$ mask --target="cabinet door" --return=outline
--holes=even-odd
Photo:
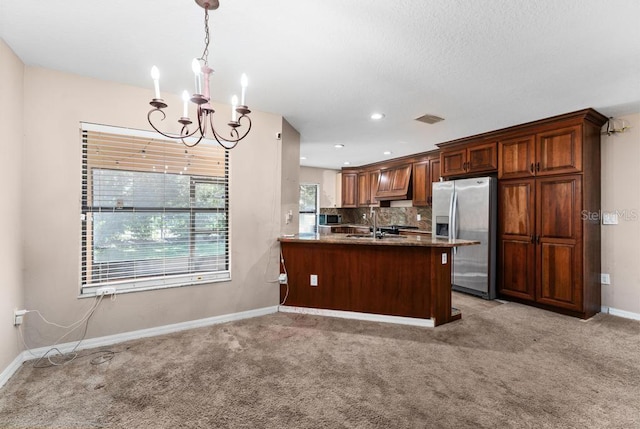
[[[580,175],[536,179],[536,210],[537,248],[536,252],[537,268],[536,294],[538,302],[568,309],[582,311],[582,234],[581,206],[582,194],[582,179]]]
[[[461,149],[448,151],[443,151],[440,156],[441,164],[441,175],[444,177],[462,175],[466,173],[465,169],[467,162],[467,152],[465,147]]]
[[[499,142],[498,147],[499,157],[498,178],[505,179],[525,177],[531,177],[535,175],[535,135],[520,137],[502,141]]]
[[[342,208],[353,208],[357,207],[357,173],[347,173],[343,172],[342,177]]]
[[[497,158],[497,144],[494,142],[485,144],[470,146],[467,150],[467,164],[464,169],[469,173],[484,172],[496,171],[498,169]]]
[[[541,176],[546,175],[578,172],[582,172],[582,126],[580,125],[537,134],[536,139],[536,175]]]
[[[432,200],[432,186],[433,182],[438,182],[441,176],[440,163],[440,158],[436,159],[431,159],[429,167],[430,171],[430,179],[427,184],[428,204],[431,205],[433,201]]]
[[[401,192],[408,189],[408,187],[411,175],[411,164],[405,166],[396,168],[394,172],[391,190],[397,192]]]
[[[357,206],[368,206],[370,202],[370,189],[369,172],[364,172],[362,173],[358,173],[357,182],[358,182],[357,189]]]
[[[535,224],[534,220],[535,210],[535,188],[533,179],[513,181],[500,181],[498,199],[499,227],[498,231],[499,237],[498,255],[499,289],[501,294],[529,300],[535,300]]]
[[[427,206],[429,202],[429,198],[431,193],[430,170],[430,161],[426,160],[424,161],[413,163],[413,206]]]
[[[369,203],[370,205],[379,206],[380,202],[375,198],[378,190],[378,185],[380,173],[379,169],[369,173]]]

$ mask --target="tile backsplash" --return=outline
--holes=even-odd
[[[343,223],[348,224],[370,225],[371,223],[369,214],[371,210],[376,212],[378,226],[393,225],[404,225],[417,226],[420,230],[431,231],[431,207],[376,207],[372,208],[364,207],[362,208],[324,208],[319,211],[323,214],[341,214]],[[421,217],[421,221],[416,220],[418,213]]]

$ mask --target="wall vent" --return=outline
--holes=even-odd
[[[429,124],[434,124],[436,123],[444,120],[445,119],[434,115],[426,114],[418,118],[416,118],[416,121],[418,121]]]

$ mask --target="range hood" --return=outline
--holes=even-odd
[[[377,201],[407,200],[412,199],[411,178],[412,165],[409,164],[404,165],[381,170],[378,183],[378,188],[375,197]]]

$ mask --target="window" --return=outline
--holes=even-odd
[[[185,147],[182,142],[157,139],[155,134],[138,131],[86,124],[82,124],[82,240],[81,285],[83,294],[92,294],[100,287],[115,287],[117,291],[126,291],[177,286],[230,279],[228,153],[217,145],[202,142],[193,148]]]
[[[318,191],[319,185],[315,184],[300,184],[299,217],[299,234],[316,234],[318,230],[317,225],[318,203]]]

